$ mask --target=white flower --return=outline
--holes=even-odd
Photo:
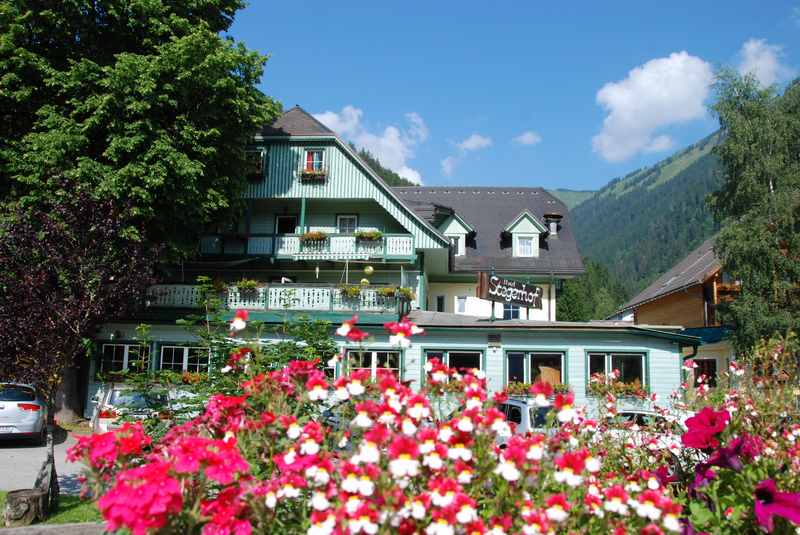
[[[296,498],[300,496],[300,489],[296,488],[289,484],[287,484],[279,490],[278,495],[289,498]]]
[[[335,392],[336,398],[341,401],[343,401],[349,399],[350,395],[350,394],[347,388],[343,387],[338,387]]]
[[[498,437],[503,438],[508,438],[512,435],[510,427],[507,422],[499,419],[497,419],[492,423],[491,429]]]
[[[419,471],[419,461],[409,458],[402,454],[399,458],[390,461],[389,465],[390,471],[394,478],[411,477],[418,475]]]
[[[624,516],[628,514],[628,505],[616,497],[611,499],[604,502],[603,506],[606,511],[613,512]]]
[[[555,472],[554,477],[557,482],[561,483],[565,482],[572,487],[576,487],[580,485],[583,481],[583,477],[578,474],[576,474],[571,470],[564,470]]]
[[[358,456],[360,462],[367,464],[374,464],[378,463],[380,456],[380,451],[377,447],[375,443],[371,442],[362,442],[359,449]]]
[[[306,469],[305,474],[308,479],[310,479],[315,486],[322,486],[327,485],[330,480],[330,475],[327,470],[318,467],[313,464]]]
[[[311,506],[316,510],[321,511],[328,509],[330,507],[330,503],[327,498],[324,492],[320,491],[315,491],[310,501]]]
[[[499,475],[508,481],[517,481],[520,477],[520,472],[514,463],[510,461],[503,459],[494,470],[494,473]]]
[[[435,522],[433,522],[426,527],[425,531],[426,535],[454,535],[454,530],[453,526],[448,523],[445,519],[441,518]]]
[[[300,450],[301,454],[306,455],[316,455],[320,449],[320,445],[315,441],[309,438],[302,443]]]
[[[366,496],[371,496],[374,492],[375,488],[375,484],[370,478],[366,476],[362,476],[359,481],[358,487],[358,491],[361,495]]]
[[[456,519],[459,523],[464,524],[468,524],[477,520],[477,514],[474,508],[467,504],[466,504],[461,507],[456,515]]]
[[[300,435],[302,431],[301,427],[295,423],[291,423],[287,429],[287,436],[289,439],[296,440]]]
[[[427,513],[426,509],[423,503],[417,500],[412,503],[411,508],[411,516],[416,519],[420,519],[424,518]]]
[[[601,468],[601,460],[596,457],[590,456],[585,461],[585,465],[588,472],[593,473],[598,472]]]
[[[235,317],[230,324],[230,330],[235,332],[240,331],[246,328],[246,321],[239,317]]]
[[[341,481],[341,488],[347,492],[353,494],[358,493],[359,485],[358,477],[355,474],[351,473]]]
[[[396,334],[398,335],[393,335],[389,337],[389,341],[390,345],[403,348],[407,348],[411,345],[411,341],[407,336],[400,334]]]
[[[414,423],[410,418],[404,418],[402,421],[401,431],[407,436],[411,436],[415,434],[417,430],[417,426]]]
[[[351,395],[356,396],[360,396],[365,392],[365,388],[360,381],[356,380],[352,380],[347,385],[347,389]]]
[[[428,467],[432,470],[436,471],[440,470],[443,466],[443,461],[440,455],[436,452],[431,452],[433,453],[423,456],[423,465]]]
[[[438,439],[442,442],[448,442],[452,437],[453,433],[452,429],[448,426],[444,426],[440,428],[438,435]]]
[[[427,418],[430,414],[430,409],[421,403],[417,403],[413,406],[408,408],[406,412],[412,419],[419,420],[423,418]]]
[[[463,470],[458,474],[457,479],[458,483],[463,484],[467,484],[471,482],[473,475],[472,471],[468,470]]]
[[[312,401],[320,401],[326,399],[328,395],[328,391],[324,388],[320,386],[316,386],[316,387],[309,391],[309,399]]]
[[[575,415],[575,410],[570,406],[565,406],[557,413],[557,417],[560,423],[565,423],[571,421]]]
[[[448,458],[455,460],[460,459],[464,461],[470,461],[472,458],[472,454],[471,450],[465,447],[461,444],[457,444],[456,446],[449,449],[447,454]]]
[[[296,453],[293,447],[283,456],[283,462],[288,465],[289,465],[293,464],[296,460]]]
[[[431,492],[431,502],[438,507],[445,508],[450,506],[453,502],[455,498],[453,491],[448,491],[443,495],[439,493],[438,489]]]
[[[657,507],[653,503],[648,501],[644,503],[638,502],[635,503],[636,511],[638,516],[652,520],[657,520],[661,515],[661,510]]]
[[[474,425],[472,421],[469,417],[465,416],[460,418],[457,424],[457,428],[461,431],[467,433],[474,431]]]
[[[544,450],[540,444],[532,444],[528,449],[525,457],[529,460],[533,460],[538,461],[542,459],[544,455]]]
[[[227,365],[220,369],[220,371],[221,373],[226,374],[233,370],[233,369],[231,366]]]
[[[558,523],[562,522],[568,518],[568,512],[563,509],[560,505],[555,505],[546,509],[546,514],[548,518],[554,522]]]
[[[275,493],[271,491],[268,491],[265,497],[265,506],[271,509],[275,508],[275,507],[277,503],[277,497]]]
[[[368,414],[364,411],[360,411],[357,415],[352,422],[355,426],[363,428],[368,428],[373,425],[373,421],[370,419]]]

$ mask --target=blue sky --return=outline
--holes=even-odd
[[[282,102],[286,110],[297,103],[358,145],[368,147],[387,166],[427,185],[502,185],[597,189],[613,178],[659,160],[715,130],[718,124],[706,109],[713,96],[710,86],[715,69],[723,65],[754,73],[762,82],[782,84],[798,74],[800,65],[800,1],[652,2],[415,2],[322,2],[253,0],[239,15],[230,33],[251,48],[270,55],[261,89]]]

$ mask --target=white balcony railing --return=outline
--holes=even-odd
[[[363,287],[357,297],[345,297],[340,287],[321,284],[272,284],[260,287],[251,292],[242,293],[235,287],[230,287],[220,295],[225,307],[232,310],[239,309],[274,311],[288,310],[293,311],[329,311],[392,312],[397,310],[399,298],[394,296],[387,296],[376,287]],[[150,307],[165,308],[197,308],[201,306],[201,296],[199,286],[176,284],[153,285],[149,290],[147,302]]]
[[[304,241],[301,234],[281,234],[277,235],[259,234],[242,237],[204,236],[201,240],[201,253],[208,255],[262,255],[285,259],[308,260],[384,259],[384,258],[413,260],[415,250],[413,236],[402,234],[386,234],[375,240],[362,240],[351,234],[332,234],[319,241]]]

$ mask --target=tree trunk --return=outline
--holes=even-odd
[[[6,496],[6,504],[4,514],[4,522],[6,527],[28,526],[36,521],[40,521],[46,519],[46,511],[47,493],[39,488],[10,491]]]
[[[54,403],[56,411],[55,416],[58,421],[68,423],[75,421],[81,418],[83,401],[81,398],[81,381],[79,380],[81,369],[76,365],[65,368],[61,383],[56,393]]]

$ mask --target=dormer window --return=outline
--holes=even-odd
[[[531,258],[539,257],[539,236],[548,230],[532,213],[526,210],[519,214],[504,230],[506,236],[511,235],[512,253],[514,257]]]
[[[538,240],[538,235],[518,235],[516,237],[517,247],[515,256],[522,257],[532,257],[536,256],[536,248],[534,245],[534,240]]]
[[[450,242],[455,256],[463,256],[465,253],[465,247],[466,235],[457,234],[459,235],[446,235]]]
[[[454,211],[439,227],[442,233],[450,242],[452,251],[455,256],[464,256],[466,253],[466,244],[467,236],[474,231],[468,223],[456,213]]]

